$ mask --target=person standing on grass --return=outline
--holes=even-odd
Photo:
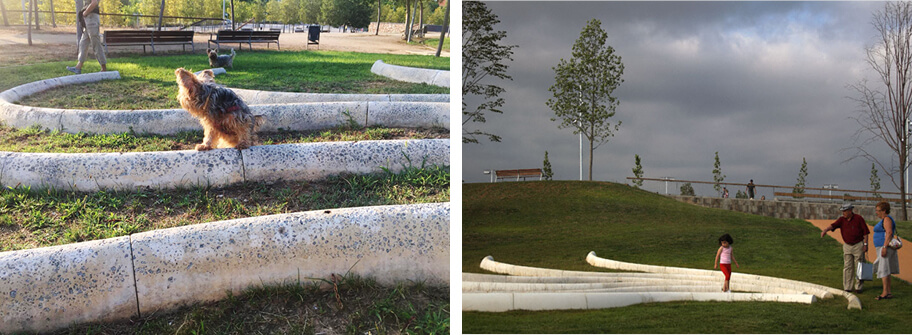
[[[719,239],[720,246],[715,257],[715,262],[714,269],[721,267],[721,270],[725,276],[725,279],[722,290],[724,292],[730,292],[731,264],[733,260],[738,268],[740,268],[740,266],[733,255],[732,249],[733,239],[729,234],[724,234]]]
[[[855,293],[862,293],[863,282],[856,279],[856,264],[865,260],[865,254],[868,248],[867,236],[871,233],[864,219],[859,215],[853,212],[854,206],[850,204],[844,204],[840,209],[842,212],[842,216],[821,232],[821,237],[825,236],[827,232],[840,229],[843,240],[844,263],[843,282],[843,287],[846,292],[852,292],[854,287]]]
[[[886,202],[880,202],[875,206],[876,215],[881,219],[873,229],[874,233],[873,240],[876,250],[877,257],[873,265],[874,271],[878,277],[882,279],[883,285],[883,293],[874,299],[878,300],[887,299],[892,299],[891,280],[891,274],[899,274],[899,267],[898,258],[896,250],[890,247],[889,244],[893,237],[895,232],[895,222],[890,215],[890,205]]]
[[[91,44],[95,53],[95,57],[98,61],[101,67],[101,71],[107,71],[106,66],[106,59],[100,35],[100,11],[98,7],[100,0],[90,0],[88,4],[77,13],[77,18],[81,15],[84,22],[84,31],[78,45],[78,62],[75,67],[67,66],[66,69],[76,74],[81,74],[82,68],[86,59],[89,46]],[[78,5],[81,1],[77,1]]]

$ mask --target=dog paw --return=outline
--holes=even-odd
[[[198,151],[205,151],[210,150],[213,148],[204,144],[197,144],[195,148]]]

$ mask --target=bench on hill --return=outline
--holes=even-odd
[[[142,30],[109,30],[104,32],[103,43],[107,54],[107,46],[117,46],[142,45],[145,54],[147,45],[151,46],[152,52],[154,54],[156,45],[181,45],[185,52],[185,45],[190,45],[193,51],[196,51],[193,43],[194,31],[164,31]]]
[[[517,169],[515,170],[495,170],[496,179],[507,179],[519,181],[521,177],[524,182],[528,178],[537,177],[541,181],[543,177],[543,173],[541,169]]]
[[[277,49],[280,49],[279,42],[280,31],[260,31],[248,30],[242,31],[220,30],[214,34],[210,34],[210,38],[208,41],[208,45],[215,44],[217,51],[222,43],[230,43],[228,44],[238,43],[240,48],[243,44],[247,44],[252,51],[252,43],[266,43],[268,48],[270,43],[274,43],[277,45]]]

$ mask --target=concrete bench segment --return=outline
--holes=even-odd
[[[578,293],[565,292],[561,293],[462,293],[463,311],[502,312],[513,310],[553,310],[618,308],[643,303],[682,301],[766,301],[799,303],[810,304],[816,302],[816,297],[811,295],[774,294],[762,293],[704,293],[668,292],[610,293]]]
[[[333,273],[340,275],[350,274],[375,279],[378,283],[423,282],[433,285],[449,285],[449,230],[450,207],[447,203],[334,209],[257,217],[192,225],[109,239],[58,246],[0,253],[0,333],[28,332],[49,332],[77,323],[120,320],[195,302],[221,299],[229,290],[236,293],[253,286],[288,283],[310,283]]]
[[[811,284],[769,277],[761,280],[743,274],[737,282],[733,277],[731,289],[747,293],[718,293],[721,276],[717,271],[654,266],[619,262],[597,258],[593,251],[586,260],[591,264],[612,269],[630,271],[650,271],[654,273],[564,271],[560,270],[521,266],[497,262],[490,256],[484,258],[479,266],[485,270],[510,276],[475,274],[463,274],[463,309],[484,311],[574,309],[611,308],[647,302],[678,301],[768,301],[813,303],[818,298],[829,298],[834,295],[824,288]]]
[[[371,72],[382,76],[401,81],[416,83],[423,83],[443,87],[450,87],[450,71],[442,70],[424,69],[386,64],[382,60],[378,60],[371,66]]]
[[[815,295],[821,298],[828,298],[834,296],[842,296],[847,299],[847,309],[862,309],[860,300],[853,294],[838,289],[827,287],[822,285],[780,278],[750,274],[736,273],[732,273],[731,281],[734,286],[737,283],[742,283],[760,285],[806,291]],[[594,251],[588,254],[586,258],[587,262],[592,265],[598,267],[618,270],[635,271],[642,271],[662,273],[695,274],[693,275],[714,273],[721,278],[722,274],[718,271],[660,266],[646,265],[616,261],[598,257]]]
[[[134,275],[131,257],[130,237],[123,237],[51,247],[0,253],[0,325],[0,333],[26,332],[44,332],[68,326],[73,323],[109,321],[136,316],[138,311],[134,283]]]
[[[410,281],[425,282],[432,285],[448,284],[449,274],[449,204],[423,204],[406,206],[388,206],[320,211],[259,217],[160,230],[132,235],[141,315],[172,308],[190,302],[222,299],[228,290],[237,293],[250,286],[283,283],[310,282],[309,278],[328,278],[330,274],[344,275],[349,272],[358,276],[374,278],[382,284]]]
[[[419,166],[424,162],[428,165],[449,165],[449,139],[431,139],[427,140],[406,140],[312,143],[256,146],[240,151],[233,149],[219,149],[202,152],[192,150],[130,153],[66,154],[0,152],[0,185],[14,187],[52,188],[61,190],[96,191],[104,189],[121,190],[132,190],[139,187],[168,188],[203,186],[222,186],[245,181],[316,180],[339,174],[379,172],[383,166],[395,172],[408,165]]]
[[[267,120],[261,131],[276,131],[280,129],[298,131],[326,129],[348,125],[350,120],[360,125],[425,128],[434,127],[449,128],[449,108],[448,95],[424,95],[316,94],[271,92],[239,90],[255,115],[263,115]],[[120,78],[117,72],[96,73],[55,78],[22,85],[0,93],[0,122],[15,128],[25,128],[37,125],[43,128],[71,133],[92,133],[105,134],[131,132],[168,135],[183,131],[201,130],[199,122],[182,109],[124,110],[86,110],[33,107],[14,104],[22,98],[49,89],[65,85]]]

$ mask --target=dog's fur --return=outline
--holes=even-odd
[[[231,90],[212,82],[212,71],[204,71],[198,76],[182,68],[178,68],[175,73],[179,87],[178,99],[182,107],[199,120],[204,129],[204,136],[203,143],[196,145],[196,150],[201,151],[216,148],[231,148],[244,149],[254,144],[256,137],[255,133],[263,122],[262,117],[252,115],[248,106]]]
[[[216,50],[211,49],[207,49],[207,53],[210,67],[226,67],[233,68],[233,60],[236,54],[233,48],[232,48],[229,55],[218,55]]]

